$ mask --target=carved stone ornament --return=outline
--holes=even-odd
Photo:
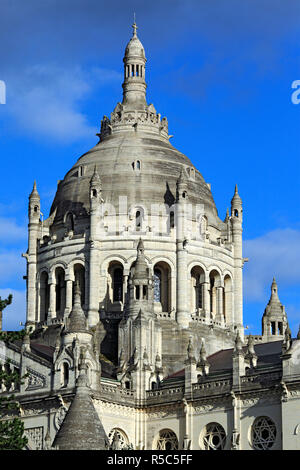
[[[43,375],[36,372],[32,370],[27,368],[27,373],[28,375],[27,380],[27,384],[26,391],[29,390],[33,390],[43,388],[45,387],[46,379]]]
[[[54,416],[54,425],[57,431],[59,430],[65,417],[68,410],[68,408],[64,405],[59,408]]]

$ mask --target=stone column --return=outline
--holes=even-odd
[[[73,279],[69,278],[67,278],[66,281],[66,303],[64,315],[67,316],[69,315],[72,309],[72,303],[73,285]]]
[[[223,286],[222,288],[221,286],[217,288],[217,321],[222,322],[224,322],[223,307]]]
[[[210,319],[210,291],[209,289],[210,285],[208,281],[206,280],[203,284],[203,294],[204,308],[204,312],[206,320],[209,321]]]
[[[100,271],[98,251],[98,243],[100,242],[90,241],[90,253],[89,276],[89,298],[88,321],[89,325],[92,326],[96,325],[99,321],[99,297]]]
[[[177,320],[178,324],[185,328],[187,328],[189,324],[189,314],[187,306],[187,281],[187,251],[184,249],[182,241],[178,241],[177,244]]]
[[[50,275],[49,279],[50,291],[48,318],[49,322],[50,321],[55,318],[56,318],[56,284],[55,275],[53,272],[51,277]]]

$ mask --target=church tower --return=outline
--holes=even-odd
[[[277,341],[284,338],[287,327],[288,329],[287,315],[286,317],[285,307],[281,303],[279,299],[278,292],[278,287],[274,276],[271,287],[271,294],[270,299],[265,309],[262,319],[262,333],[264,340],[269,341]]]

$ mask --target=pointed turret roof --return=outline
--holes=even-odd
[[[273,317],[271,318],[277,317],[281,319],[286,316],[284,307],[281,303],[279,299],[278,292],[278,287],[274,276],[273,279],[271,286],[271,294],[270,299],[268,303],[264,312],[264,316]]]
[[[90,181],[90,186],[100,186],[101,184],[101,182],[99,174],[97,170],[97,166],[95,164],[94,171],[92,177]]]
[[[107,449],[108,440],[102,424],[93,404],[91,396],[91,391],[87,383],[86,365],[84,363],[80,369],[80,373],[76,383],[75,395],[61,427],[56,436],[53,445],[58,446],[59,450],[103,450]]]
[[[241,202],[241,199],[239,195],[238,190],[237,183],[235,186],[235,191],[233,197],[231,201],[231,203],[238,202],[242,203]]]
[[[85,315],[82,309],[81,302],[81,294],[80,287],[78,282],[75,283],[74,294],[74,304],[71,312],[68,318],[69,319],[67,331],[70,332],[78,332],[82,331],[86,332],[87,330],[87,324]]]
[[[39,193],[38,193],[37,189],[36,180],[34,180],[33,188],[30,194],[29,198],[31,199],[33,198],[40,199]]]
[[[142,239],[140,238],[138,243],[137,250],[137,256],[135,265],[134,270],[134,276],[133,274],[134,279],[144,279],[148,278],[148,268],[144,253],[144,245]]]

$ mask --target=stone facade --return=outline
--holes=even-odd
[[[125,50],[124,65],[123,101],[116,106],[110,117],[104,116],[97,145],[78,160],[58,186],[49,217],[42,222],[40,218],[41,203],[35,182],[29,201],[28,250],[23,256],[27,259],[27,335],[22,343],[1,344],[0,361],[4,367],[6,360],[22,374],[28,373],[26,380],[16,392],[20,405],[30,449],[132,448],[137,449],[284,449],[299,448],[299,425],[296,410],[299,405],[300,389],[299,339],[291,339],[286,313],[278,298],[276,280],[272,284],[270,301],[263,316],[262,336],[245,337],[243,323],[243,266],[246,260],[242,252],[243,207],[237,186],[224,222],[219,218],[209,185],[187,157],[171,145],[167,122],[146,99],[146,56],[134,24],[132,37]],[[11,393],[1,384],[1,394]]]

